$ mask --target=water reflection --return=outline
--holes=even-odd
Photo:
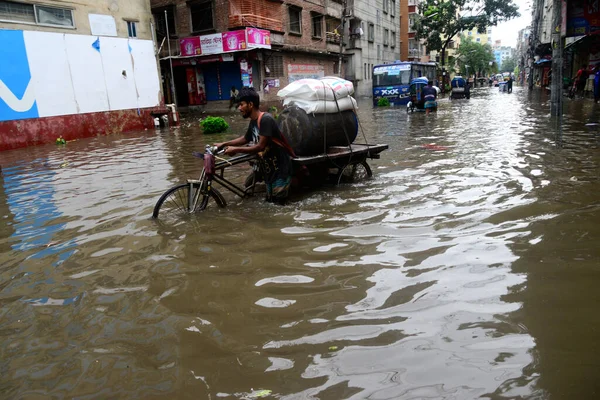
[[[294,399],[521,398],[583,398],[595,389],[593,331],[600,325],[590,308],[597,300],[593,284],[594,260],[600,258],[595,244],[598,179],[597,133],[587,125],[597,117],[597,107],[588,102],[566,102],[565,126],[559,142],[550,122],[546,94],[516,91],[510,95],[488,88],[475,90],[470,101],[441,101],[438,114],[407,114],[403,108],[372,109],[367,101],[361,104],[362,139],[391,146],[372,164],[373,180],[310,191],[283,208],[261,202],[260,198],[241,200],[226,194],[229,205],[174,224],[149,219],[154,202],[166,188],[200,172],[201,164],[190,154],[205,144],[236,136],[246,125],[236,114],[231,114],[232,133],[206,138],[192,124],[176,129],[78,141],[61,148],[46,146],[3,153],[0,195],[0,288],[2,351],[0,387],[7,396],[105,397],[248,398],[263,396]],[[247,168],[231,171],[235,179],[244,179]]]

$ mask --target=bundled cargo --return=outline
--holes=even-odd
[[[358,108],[356,100],[350,95],[354,93],[354,88],[352,82],[336,77],[327,77],[319,79],[304,79],[293,82],[278,92],[278,96],[284,99],[283,106],[296,106],[302,109],[307,113],[335,113],[348,110],[355,110]]]
[[[307,100],[295,98],[286,98],[283,103],[284,106],[295,106],[304,110],[305,112],[310,114],[315,113],[336,113],[339,111],[355,110],[359,108],[356,101],[353,97],[349,96],[347,97],[332,101],[322,100]]]
[[[307,114],[302,108],[295,106],[290,106],[282,111],[278,119],[278,124],[283,134],[293,149],[297,156],[312,156],[325,153],[327,148],[333,146],[347,146],[355,141],[358,133],[358,120],[356,114],[350,110],[328,114]]]
[[[303,79],[295,81],[291,83],[279,91],[277,95],[283,98],[293,98],[305,100],[330,100],[339,99],[350,96],[354,93],[354,88],[352,82],[336,77],[326,77],[319,79]]]

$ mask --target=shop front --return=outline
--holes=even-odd
[[[181,56],[162,59],[162,68],[165,73],[165,94],[168,90],[173,84],[178,106],[182,107],[202,105],[210,101],[229,100],[231,88],[252,87],[260,90],[260,69],[262,57],[261,49],[270,49],[270,32],[253,28],[248,28],[244,30],[232,31],[208,35],[185,38],[180,40]],[[173,79],[170,83],[170,63],[173,68]],[[169,92],[169,99],[174,96]]]

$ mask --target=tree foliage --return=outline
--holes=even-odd
[[[456,53],[457,65],[461,74],[466,75],[478,74],[481,75],[489,75],[493,70],[494,55],[492,49],[489,44],[482,44],[474,41],[469,37],[467,38],[461,37],[461,43]]]
[[[506,59],[502,61],[500,68],[501,72],[514,72],[517,65],[516,61],[515,59],[511,57]]]
[[[475,28],[481,33],[485,32],[488,27],[494,26],[501,22],[520,16],[517,5],[511,0],[423,0],[419,6],[421,17],[416,19],[413,25],[417,38],[425,40],[428,51],[437,51],[444,50],[453,37],[463,31],[471,30]]]

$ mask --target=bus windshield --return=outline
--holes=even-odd
[[[373,71],[374,86],[386,86],[409,85],[411,76],[411,64],[392,64],[388,65],[376,66]]]

